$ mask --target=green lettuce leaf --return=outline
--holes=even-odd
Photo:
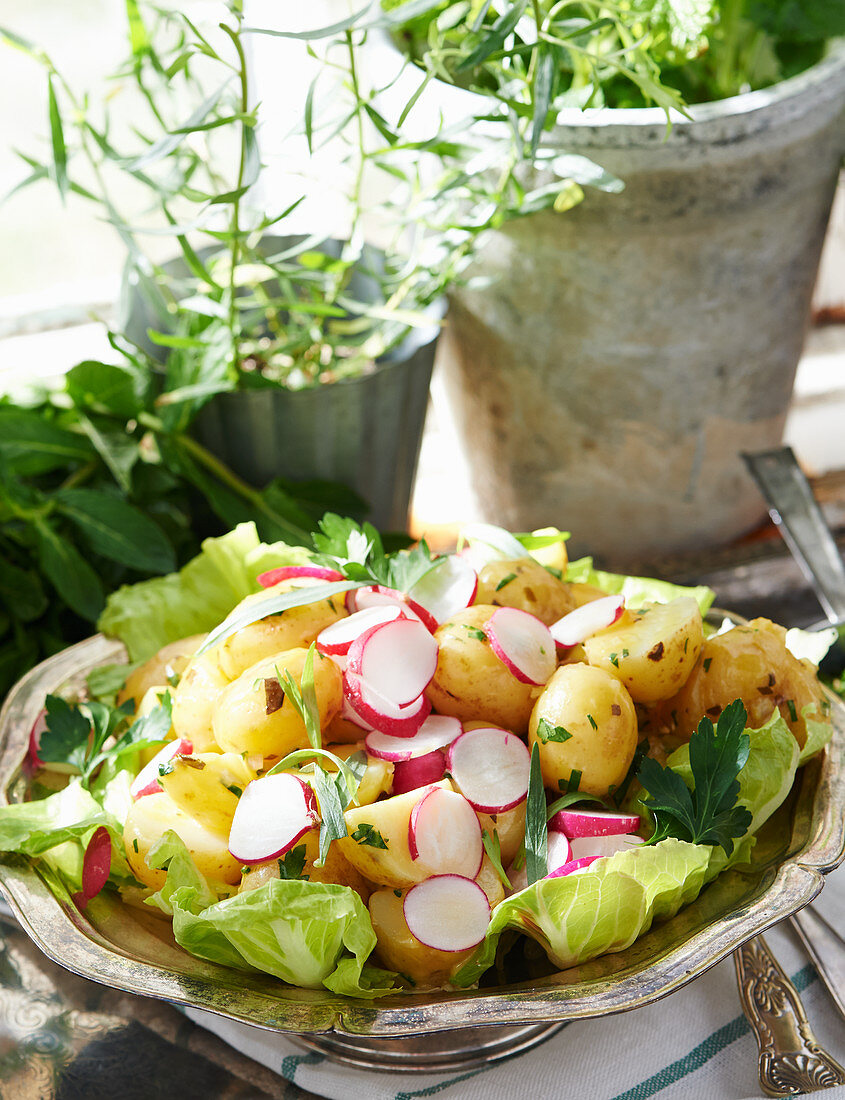
[[[807,732],[807,739],[804,746],[800,751],[799,760],[799,767],[805,763],[823,749],[831,739],[833,732],[833,726],[830,721],[824,722],[812,717],[816,710],[816,704],[809,704],[801,711],[804,719]]]
[[[514,929],[540,942],[553,964],[562,969],[606,953],[619,951],[629,946],[657,920],[670,917],[697,896],[704,882],[712,848],[669,838],[655,845],[639,847],[597,860],[585,873],[541,880],[500,903],[494,910],[484,943],[453,977],[453,984],[463,987],[473,984],[494,961],[500,936],[507,929]]]
[[[377,997],[396,991],[393,974],[364,965],[377,943],[369,915],[359,895],[348,887],[297,880],[270,880],[257,889],[217,901],[177,836],[169,832],[149,855],[150,866],[168,866],[166,884],[149,902],[172,914],[174,935],[178,944],[198,957],[242,970],[266,972],[300,987],[316,989],[322,986],[346,996]]]
[[[225,535],[204,540],[201,553],[178,572],[120,588],[109,597],[98,623],[99,631],[123,641],[132,661],[145,660],[171,641],[211,630],[246,596],[262,590],[255,578],[262,572],[284,565],[309,564],[313,555],[306,549],[280,543],[261,543],[254,522],[240,524]]]
[[[703,617],[709,611],[715,597],[713,590],[706,586],[683,586],[659,579],[610,573],[594,569],[592,558],[586,557],[570,562],[565,573],[565,581],[591,584],[611,595],[623,594],[628,606],[637,607],[647,603],[666,603],[684,595],[696,599]]]

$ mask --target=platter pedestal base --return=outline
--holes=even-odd
[[[488,1065],[527,1051],[549,1039],[565,1025],[562,1021],[537,1025],[470,1027],[432,1033],[424,1036],[407,1036],[388,1038],[333,1033],[288,1035],[289,1040],[305,1049],[322,1054],[336,1062],[373,1071],[413,1073],[433,1073],[469,1070]]]

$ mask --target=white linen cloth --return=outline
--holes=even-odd
[[[306,1053],[286,1037],[189,1008],[186,1015],[242,1052],[307,1091],[332,1100],[408,1100],[436,1096],[451,1100],[625,1100],[744,1100],[762,1095],[757,1076],[757,1046],[739,1003],[733,960],[728,959],[663,1001],[624,1014],[570,1023],[545,1043],[527,1052],[483,1069],[447,1074],[398,1074],[394,1072],[369,1072],[334,1063],[322,1055]],[[766,933],[767,943],[801,995],[810,1023],[823,1047],[845,1066],[845,1022],[836,1010],[793,930],[785,923]],[[816,905],[831,924],[845,936],[845,866],[830,877]],[[845,1100],[845,1085],[819,1093],[827,1100]]]

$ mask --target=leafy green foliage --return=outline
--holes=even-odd
[[[303,874],[306,861],[306,846],[302,844],[295,847],[287,852],[284,857],[278,860],[280,879],[291,880],[306,878]]]
[[[649,795],[646,804],[655,816],[655,830],[651,843],[671,836],[688,842],[721,846],[729,857],[733,853],[733,840],[744,835],[752,821],[750,810],[736,804],[741,789],[737,776],[747,761],[750,748],[750,737],[744,732],[747,715],[741,700],[734,700],[720,715],[715,730],[711,719],[704,717],[689,742],[689,761],[694,787],[689,790],[682,777],[670,767],[664,768],[648,756],[641,762],[638,779]]]
[[[491,834],[486,829],[482,831],[482,841],[484,850],[491,862],[498,877],[507,890],[510,891],[512,887],[509,879],[502,863],[501,846],[498,831],[494,828]]]
[[[373,847],[378,849],[387,850],[388,846],[383,837],[377,828],[371,824],[367,823],[361,823],[356,828],[351,835],[353,840],[360,844]]]
[[[40,738],[38,754],[45,763],[69,764],[80,773],[83,787],[88,788],[101,765],[108,761],[115,761],[128,753],[164,742],[171,725],[171,701],[169,693],[165,693],[158,705],[146,715],[129,724],[128,718],[132,710],[131,702],[118,708],[94,701],[80,704],[70,704],[61,697],[48,695],[46,701],[46,727]]]
[[[409,549],[387,553],[378,531],[368,523],[361,525],[350,519],[329,512],[319,522],[320,531],[313,534],[313,541],[323,563],[337,569],[351,580],[372,584],[379,584],[406,593],[442,559],[432,555],[424,538]]]
[[[546,800],[540,762],[539,746],[535,743],[532,749],[529,776],[526,811],[525,848],[527,881],[529,885],[545,877],[548,871],[547,860],[547,831]]]
[[[282,671],[276,665],[276,674],[286,696],[297,711],[305,727],[309,742],[314,750],[322,747],[320,718],[315,689],[313,665],[316,648],[315,643],[311,643],[305,660],[301,677],[301,683],[297,684],[287,669]]]
[[[572,738],[572,734],[562,726],[554,726],[544,718],[540,718],[538,722],[537,731],[537,735],[542,743],[555,742],[562,743]]]

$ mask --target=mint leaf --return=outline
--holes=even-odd
[[[46,699],[46,727],[41,735],[38,750],[39,757],[46,763],[69,763],[81,773],[84,769],[91,726],[89,721],[76,706],[72,706],[60,697],[49,695]]]

